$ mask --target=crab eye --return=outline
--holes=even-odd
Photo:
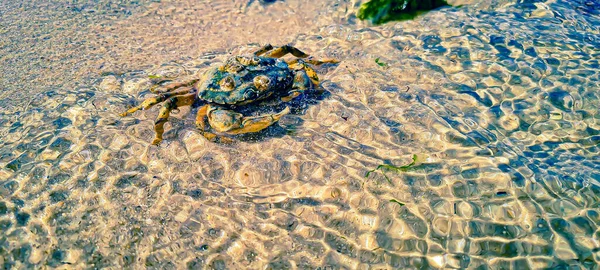
[[[261,75],[260,76],[256,76],[253,80],[253,82],[256,88],[259,90],[263,91],[268,89],[269,88],[270,80],[267,76]]]
[[[224,69],[225,70],[232,73],[236,73],[244,69],[244,66],[239,63],[228,63]]]
[[[259,58],[255,56],[254,57],[242,56],[238,56],[236,59],[238,62],[245,66],[254,66],[258,65],[259,61]]]
[[[230,76],[226,76],[228,77],[223,78],[219,83],[222,88],[227,89],[233,89],[235,86],[235,80]]]

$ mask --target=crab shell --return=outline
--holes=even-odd
[[[212,103],[224,105],[241,105],[265,99],[275,94],[278,95],[285,93],[292,88],[294,76],[293,71],[288,67],[287,63],[279,59],[273,58],[254,56],[236,56],[228,59],[224,65],[207,71],[197,85],[199,99]]]

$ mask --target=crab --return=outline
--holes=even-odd
[[[281,102],[288,102],[299,96],[304,92],[319,86],[319,79],[316,73],[308,64],[319,65],[326,63],[339,63],[334,59],[325,59],[317,60],[296,48],[287,45],[276,48],[268,44],[251,54],[230,57],[223,65],[208,70],[199,78],[195,78],[182,82],[167,84],[154,91],[159,94],[145,100],[140,104],[120,114],[121,118],[140,110],[146,110],[157,104],[164,102],[154,125],[155,137],[152,144],[157,145],[163,140],[164,126],[172,110],[182,106],[191,106],[198,103],[202,104],[197,113],[196,125],[206,138],[210,140],[215,140],[233,135],[258,132],[278,122],[280,118],[291,111],[287,106],[279,112],[255,116],[244,116],[238,108],[248,105],[266,106],[259,101],[271,100]],[[285,61],[280,58],[289,53],[297,57],[289,61]],[[207,132],[206,119],[215,133]]]

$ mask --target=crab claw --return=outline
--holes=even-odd
[[[234,111],[221,108],[215,108],[209,109],[208,114],[209,123],[217,132],[231,134],[240,134],[258,132],[276,123],[282,117],[290,112],[289,106],[280,112],[273,114],[268,114],[251,117],[246,117],[241,114]]]
[[[290,108],[286,107],[285,109],[278,113],[274,114],[264,115],[253,117],[244,117],[242,124],[243,128],[239,129],[240,132],[236,134],[253,132],[257,132],[262,130],[270,126],[279,121],[281,117],[290,113]]]

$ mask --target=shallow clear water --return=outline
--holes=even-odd
[[[107,3],[100,1],[0,2],[0,227],[0,262],[4,268],[62,267],[135,268],[296,269],[501,268],[595,267],[600,260],[599,210],[600,192],[600,92],[600,4],[597,0],[553,1],[454,1],[465,6],[437,10],[411,21],[372,26],[356,20],[353,14],[360,3],[345,1],[285,1],[264,4],[260,1],[140,1],[132,3]],[[194,127],[195,108],[183,108],[171,117],[161,146],[151,146],[156,108],[122,118],[117,114],[148,96],[148,74],[190,76],[232,55],[250,52],[264,43],[291,44],[316,57],[335,57],[343,62],[316,68],[327,92],[317,98],[301,100],[294,112],[263,133],[240,137],[234,145],[207,142]],[[378,170],[366,177],[366,173],[381,164],[408,165],[415,154],[418,163],[405,172]]]

